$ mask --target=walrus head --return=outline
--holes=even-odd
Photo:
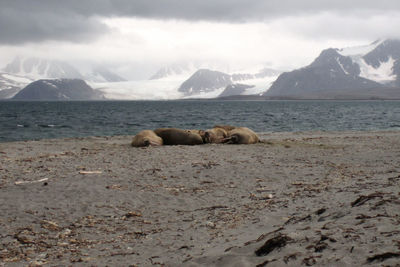
[[[212,139],[211,135],[212,135],[210,132],[206,131],[204,133],[203,139],[204,143],[211,143],[211,137]]]

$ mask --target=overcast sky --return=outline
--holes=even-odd
[[[324,48],[350,46],[370,43],[379,38],[400,38],[400,1],[396,0],[241,0],[59,0],[0,0],[0,66],[3,66],[16,55],[47,57],[72,61],[77,63],[90,62],[108,65],[129,78],[143,78],[159,67],[177,62],[198,60],[225,62],[235,67],[240,66],[244,68],[261,65],[288,70],[309,64]]]

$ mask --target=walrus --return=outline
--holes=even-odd
[[[224,139],[228,137],[228,135],[227,131],[223,128],[216,127],[218,128],[207,129],[209,130],[204,131],[204,135],[203,139],[205,143],[221,143],[225,140]]]
[[[154,131],[150,130],[143,130],[134,136],[132,141],[131,144],[134,147],[156,146],[160,146],[163,145],[163,139],[156,135]]]
[[[200,134],[198,135],[203,136],[205,132],[204,130],[194,129],[186,129],[183,131],[186,131],[191,133]]]
[[[228,137],[223,140],[224,143],[233,144],[254,144],[260,142],[260,140],[256,133],[250,129],[246,127],[238,127],[228,132]]]
[[[223,129],[228,132],[229,131],[230,131],[234,129],[239,127],[228,125],[216,125],[212,127],[215,128],[219,128]]]
[[[203,139],[200,135],[200,134],[193,131],[174,128],[159,128],[154,130],[155,134],[162,138],[164,146],[165,145],[195,145],[204,144]]]
[[[205,136],[205,132],[204,130],[194,129],[185,129],[186,132],[187,130],[187,132],[196,134],[200,135],[203,140],[203,143],[206,143]]]

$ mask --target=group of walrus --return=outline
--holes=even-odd
[[[153,130],[144,130],[135,135],[131,143],[132,146],[137,147],[172,145],[197,145],[209,143],[220,144],[226,143],[227,144],[252,144],[260,142],[260,140],[256,133],[247,127],[238,127],[227,125],[215,125],[212,129],[204,130],[189,130],[174,128],[160,128]]]

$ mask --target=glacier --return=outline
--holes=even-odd
[[[372,51],[385,42],[382,40],[378,40],[369,45],[351,47],[339,49],[336,51],[340,54],[344,56],[349,56],[353,62],[359,65],[361,73],[360,72],[360,77],[362,77],[382,84],[386,84],[396,80],[397,76],[393,73],[393,69],[395,61],[394,57],[389,56],[387,61],[380,61],[379,67],[376,68],[370,65],[365,61],[363,57]]]

